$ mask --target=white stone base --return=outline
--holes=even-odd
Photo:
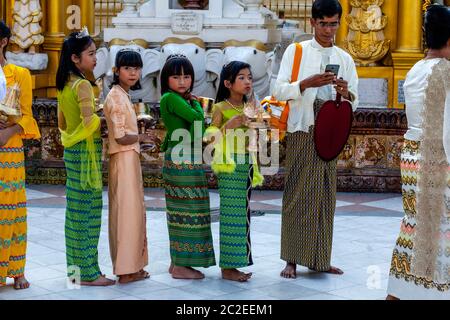
[[[17,65],[34,71],[39,70],[46,70],[48,63],[48,58],[47,54],[37,53],[33,54],[27,53],[20,53],[6,52],[6,58],[9,63]]]
[[[379,78],[360,78],[358,92],[359,90],[359,108],[388,108],[388,83],[387,79]]]
[[[199,37],[206,43],[218,43],[233,39],[240,41],[244,41],[252,39],[260,41],[267,44],[273,44],[281,42],[281,30],[276,28],[277,21],[263,18],[257,19],[237,19],[225,18],[214,21],[210,18],[206,18],[203,23],[203,30],[198,34],[194,34],[187,36],[173,33],[171,29],[171,18],[140,18],[133,21],[121,17],[117,17],[113,19],[114,28],[108,28],[104,30],[104,41],[108,43],[111,39],[118,38],[129,40],[140,38],[152,43],[159,43],[170,37],[188,38],[189,37]]]

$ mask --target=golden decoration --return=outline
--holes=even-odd
[[[118,38],[115,38],[108,42],[109,47],[113,46],[114,45],[124,46],[127,45],[127,46],[132,45],[137,45],[142,47],[146,50],[149,46],[148,42],[146,40],[140,39],[126,40]]]
[[[222,47],[222,49],[226,48],[227,47],[253,47],[259,50],[266,52],[270,51],[269,50],[263,42],[256,40],[241,41],[235,40],[228,40],[226,41],[225,41]]]
[[[427,12],[428,7],[432,5],[433,3],[433,1],[431,0],[425,0],[423,4],[422,10],[425,12],[426,10]]]
[[[206,49],[206,46],[204,42],[201,38],[195,37],[190,38],[186,39],[182,39],[174,37],[169,37],[164,40],[161,45],[162,46],[173,43],[175,44],[179,44],[192,43],[196,45],[201,48]]]
[[[343,44],[347,50],[358,64],[362,66],[369,66],[382,59],[388,52],[390,48],[390,40],[385,40],[383,31],[388,23],[388,18],[382,14],[381,6],[385,0],[351,0],[350,3],[353,7],[350,15],[345,18],[350,30],[347,41]]]

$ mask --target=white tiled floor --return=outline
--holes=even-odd
[[[11,286],[0,288],[0,299],[36,299],[47,300],[86,299],[90,300],[105,299],[132,300],[141,299],[164,300],[199,300],[208,299],[215,300],[240,299],[244,300],[277,299],[327,300],[352,299],[381,299],[386,295],[387,279],[392,251],[399,229],[401,212],[401,197],[396,197],[381,201],[367,202],[363,205],[397,211],[396,215],[377,216],[369,212],[367,214],[337,213],[335,221],[332,263],[346,272],[341,276],[311,272],[305,268],[299,267],[299,277],[294,280],[282,279],[279,274],[285,263],[279,259],[280,243],[281,215],[274,213],[252,217],[251,233],[254,265],[243,270],[253,272],[253,277],[249,283],[235,283],[221,280],[219,267],[200,269],[206,274],[206,279],[198,281],[174,280],[168,275],[169,257],[168,238],[165,211],[147,211],[147,229],[150,256],[148,270],[151,274],[151,279],[127,285],[118,285],[106,288],[89,288],[73,289],[68,287],[65,275],[64,207],[50,208],[29,206],[28,232],[27,275],[32,285],[30,289],[16,292]],[[107,208],[103,212],[102,228],[99,246],[99,260],[103,272],[112,277],[112,268],[109,253],[107,226]],[[212,223],[212,229],[217,260],[219,253],[219,223]],[[219,197],[217,192],[211,192],[211,205],[219,207]],[[281,205],[281,198],[259,201],[274,205]],[[338,201],[338,208],[355,204],[348,201]],[[33,190],[28,194],[37,198],[45,195]]]

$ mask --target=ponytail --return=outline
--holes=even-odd
[[[72,55],[74,54],[81,58],[81,53],[87,49],[94,41],[90,36],[86,36],[81,38],[77,37],[80,34],[77,32],[72,32],[64,41],[61,52],[60,58],[59,65],[56,76],[56,86],[58,91],[63,91],[65,86],[69,79],[71,73],[83,78],[84,77],[76,66],[72,60]]]

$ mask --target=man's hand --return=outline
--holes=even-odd
[[[334,87],[337,92],[337,93],[341,94],[342,97],[348,100],[351,98],[348,89],[348,82],[345,80],[341,79],[337,79],[335,83],[335,87]]]
[[[325,72],[327,73],[313,75],[301,81],[300,86],[301,92],[309,88],[316,88],[321,87],[327,85],[333,84],[336,78],[335,74],[330,72]]]

